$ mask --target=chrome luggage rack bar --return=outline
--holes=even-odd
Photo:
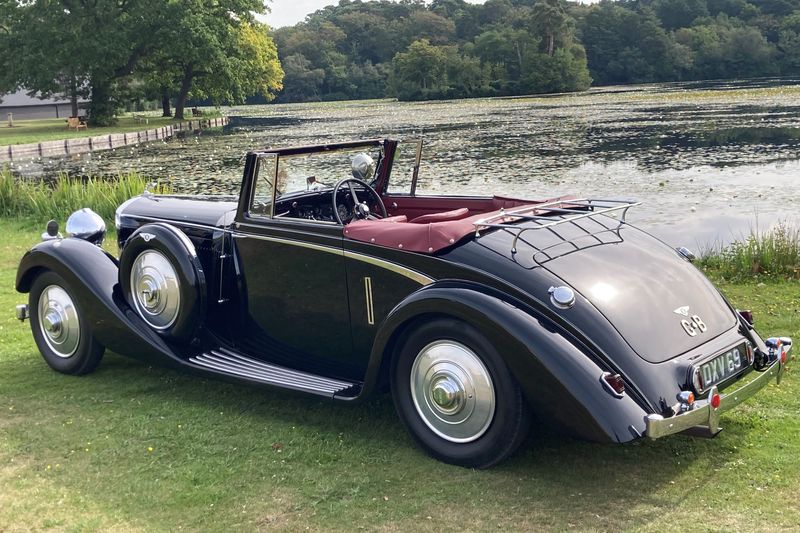
[[[479,237],[482,230],[490,228],[499,228],[515,233],[512,245],[512,253],[516,253],[517,242],[523,232],[531,230],[548,229],[561,224],[573,223],[577,220],[594,216],[616,212],[620,212],[617,222],[621,225],[626,223],[625,218],[629,209],[642,203],[637,201],[613,199],[581,198],[577,199],[562,199],[510,210],[501,209],[499,213],[474,221],[475,236]],[[536,226],[521,227],[511,226],[508,222],[515,222],[522,220],[537,222]],[[565,218],[553,219],[553,214],[563,214]],[[536,214],[540,212],[549,213],[546,215]]]

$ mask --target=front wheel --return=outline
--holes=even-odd
[[[64,374],[79,375],[90,373],[100,364],[105,348],[94,337],[89,323],[76,300],[69,284],[60,276],[51,270],[38,276],[33,283],[29,296],[30,322],[34,339],[46,363],[55,370]]]
[[[401,419],[416,441],[431,455],[445,462],[467,467],[486,468],[500,462],[514,452],[526,436],[529,425],[528,407],[520,389],[498,352],[483,335],[467,323],[453,319],[437,319],[420,325],[413,330],[394,358],[392,366],[392,392],[396,409]]]

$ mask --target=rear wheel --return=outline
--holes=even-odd
[[[396,355],[392,367],[392,389],[394,402],[399,416],[417,442],[429,453],[442,461],[467,467],[485,468],[500,462],[514,452],[526,436],[529,425],[528,408],[520,389],[498,352],[484,336],[469,324],[453,319],[437,319],[415,327]]]
[[[90,373],[99,365],[105,349],[94,337],[89,323],[73,295],[72,289],[62,277],[50,270],[35,278],[29,296],[30,322],[35,342],[47,364],[56,371],[67,374],[78,375]]]

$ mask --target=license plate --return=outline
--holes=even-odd
[[[726,351],[707,362],[699,366],[699,374],[702,380],[702,389],[706,390],[735,375],[742,370],[749,364],[747,356],[747,351],[746,344],[743,343]]]

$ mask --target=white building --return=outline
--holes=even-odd
[[[31,97],[23,90],[12,94],[0,95],[0,121],[5,121],[7,117],[7,113],[13,113],[13,119],[18,120],[57,118],[65,118],[71,116],[71,106],[69,100],[59,99],[42,99]],[[78,102],[79,107],[83,107],[89,100],[79,99]]]

